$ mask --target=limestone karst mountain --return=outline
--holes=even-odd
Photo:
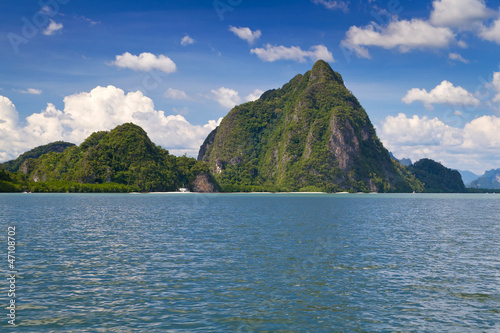
[[[345,86],[340,74],[332,70],[328,63],[319,59],[310,71],[295,77],[281,88],[265,92],[258,100],[234,107],[222,121],[219,127],[210,134],[201,147],[198,159],[208,162],[210,169],[224,190],[236,190],[261,189],[283,191],[315,190],[328,191],[348,190],[355,191],[406,192],[423,190],[422,184],[397,162],[393,160],[378,138],[367,114],[356,98]]]

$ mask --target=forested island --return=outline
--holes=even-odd
[[[281,88],[267,91],[257,100],[234,107],[204,142],[196,159],[185,156],[176,157],[161,147],[154,144],[142,128],[132,123],[123,124],[109,131],[95,132],[78,146],[65,142],[58,142],[38,147],[0,165],[0,192],[140,192],[175,191],[182,187],[194,192],[335,192],[444,192],[455,193],[467,191],[459,173],[427,158],[406,167],[391,156],[378,138],[367,114],[353,94],[345,87],[342,77],[322,60],[316,62],[310,71],[296,76]]]

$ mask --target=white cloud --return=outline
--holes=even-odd
[[[397,117],[387,116],[381,128],[380,137],[392,145],[420,146],[435,145],[440,145],[444,144],[449,146],[453,144],[457,145],[463,143],[462,137],[458,130],[446,125],[440,120],[436,118],[430,119],[425,116],[421,118],[415,114],[412,118],[407,118],[405,114],[400,113]]]
[[[408,91],[406,95],[401,100],[407,104],[417,101],[421,102],[429,109],[433,109],[432,104],[446,104],[464,106],[476,106],[480,104],[480,101],[472,94],[460,86],[455,87],[453,84],[445,80],[442,83],[429,92],[425,89],[414,88]]]
[[[149,71],[155,69],[159,70],[166,73],[171,73],[176,72],[177,68],[175,64],[168,56],[162,55],[157,56],[153,54],[144,52],[138,56],[130,54],[129,52],[125,52],[124,54],[116,56],[116,60],[112,64],[119,67],[132,69],[138,71]]]
[[[232,89],[227,88],[223,87],[218,88],[220,89],[215,90],[211,90],[212,95],[209,98],[216,101],[225,108],[231,109],[232,108],[236,105],[240,104],[241,103],[241,99],[239,96],[238,92]]]
[[[369,52],[366,46],[376,46],[388,49],[396,48],[403,53],[414,49],[435,48],[444,48],[449,46],[455,39],[455,35],[449,28],[433,26],[425,21],[417,19],[412,19],[411,21],[403,20],[399,21],[395,20],[391,21],[386,27],[381,27],[373,23],[363,28],[355,26],[350,27],[346,34],[346,38],[341,43],[342,46],[355,52],[359,57],[370,58]]]
[[[436,26],[440,26],[455,27],[461,29],[469,29],[480,24],[483,20],[492,16],[493,11],[487,8],[484,0],[436,0],[432,2],[433,8],[430,18],[431,23]]]
[[[99,21],[95,21],[91,19],[84,16],[80,16],[80,20],[81,19],[87,22],[88,22],[89,26],[93,26],[102,23]]]
[[[492,84],[496,92],[496,96],[493,98],[493,102],[500,102],[500,72],[495,72],[493,75],[493,80]]]
[[[190,45],[195,43],[195,40],[190,37],[187,35],[183,37],[181,41],[181,45],[184,46]]]
[[[330,62],[334,61],[333,55],[325,46],[321,45],[312,46],[309,51],[303,51],[300,47],[294,46],[289,47],[266,44],[264,48],[257,48],[251,49],[251,53],[256,54],[261,60],[269,62],[273,62],[279,60],[290,60],[300,62],[305,62],[307,57],[314,61],[321,59]]]
[[[0,130],[14,129],[17,124],[18,120],[18,114],[14,104],[6,97],[0,95]]]
[[[188,95],[183,91],[181,90],[170,88],[165,92],[164,96],[167,98],[174,99],[189,99]]]
[[[59,31],[63,28],[63,24],[61,23],[56,23],[54,20],[50,19],[50,22],[46,29],[43,32],[43,34],[49,36],[54,34],[58,31]]]
[[[252,31],[247,27],[241,27],[237,28],[233,26],[230,26],[229,29],[232,32],[237,36],[242,39],[247,41],[249,44],[253,44],[261,35],[261,31],[260,30]]]
[[[500,147],[500,117],[492,116],[483,116],[478,118],[477,118],[466,124],[463,130],[464,134],[464,147],[474,149],[487,149],[491,153],[497,151]],[[498,155],[494,155],[498,158]]]
[[[460,54],[456,53],[449,53],[449,59],[452,60],[459,61],[465,64],[469,63],[469,60],[466,59],[461,56]]]
[[[499,18],[493,22],[493,23],[489,28],[484,26],[482,27],[480,32],[479,35],[484,39],[490,41],[495,42],[500,45],[500,15]]]
[[[53,16],[57,14],[57,11],[52,8],[53,7],[48,6],[44,6],[40,9],[39,13],[44,14],[48,16]]]
[[[437,118],[432,119],[415,116],[409,118],[402,113],[395,117],[389,115],[383,122],[381,128],[377,131],[385,147],[401,158],[406,157],[416,161],[422,158],[431,158],[437,161],[441,161],[445,166],[465,170],[470,170],[481,174],[486,169],[497,168],[500,163],[499,155],[494,153],[500,149],[500,118],[493,116],[483,116],[466,123],[463,128],[458,128],[447,125]]]
[[[342,10],[345,12],[349,11],[348,10],[348,6],[349,2],[344,1],[326,0],[313,0],[311,1],[315,4],[320,4],[324,6],[326,8],[332,10],[338,9]]]
[[[265,92],[259,89],[255,89],[254,91],[245,97],[246,100],[250,102],[250,101],[254,101],[260,98],[260,96]]]
[[[18,130],[18,114],[14,104],[6,97],[0,95],[0,161],[5,161],[17,157],[23,150],[21,136]]]
[[[63,140],[79,144],[94,131],[109,130],[126,122],[132,122],[144,128],[153,142],[173,151],[179,150],[188,151],[190,155],[195,156],[200,146],[206,137],[221,121],[210,120],[205,125],[194,125],[190,123],[181,115],[165,115],[164,111],[155,110],[153,101],[139,91],[126,93],[122,90],[113,86],[97,87],[88,92],[71,95],[64,98],[64,110],[59,110],[50,102],[42,112],[32,114],[23,121],[19,121],[17,111],[12,103],[8,98],[0,96],[0,158],[5,159],[14,158],[24,151],[40,145],[59,140]]]
[[[15,90],[17,91],[24,94],[28,94],[39,95],[42,93],[42,90],[33,88],[29,88],[25,90]]]

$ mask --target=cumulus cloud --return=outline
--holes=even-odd
[[[460,54],[456,53],[449,53],[449,58],[450,60],[459,61],[466,64],[469,63],[469,60],[466,59],[461,56]]]
[[[457,145],[463,143],[463,139],[459,129],[453,128],[445,124],[437,118],[430,119],[425,116],[421,118],[415,114],[412,118],[408,118],[405,114],[401,113],[396,117],[388,116],[383,123],[379,136],[392,145],[418,146],[437,145]]]
[[[189,99],[188,95],[183,91],[181,90],[170,88],[165,92],[164,96],[167,98],[174,99]]]
[[[363,28],[355,26],[350,27],[346,34],[346,38],[341,43],[342,46],[355,52],[358,57],[371,58],[367,46],[376,46],[388,49],[396,48],[403,53],[416,49],[435,48],[445,48],[455,41],[455,34],[449,28],[443,27],[436,27],[425,21],[418,19],[412,19],[411,21],[405,20],[393,20],[386,27],[381,27],[373,23]]]
[[[261,35],[261,31],[259,30],[253,31],[247,27],[241,27],[237,28],[233,26],[230,26],[229,29],[232,32],[237,36],[242,39],[247,41],[249,44],[253,44]]]
[[[391,15],[386,11],[382,11],[384,16],[390,18],[390,22],[384,26],[372,22],[365,27],[352,26],[347,32],[345,38],[340,44],[346,50],[351,51],[359,57],[370,58],[368,47],[374,46],[389,49],[397,49],[401,52],[406,52],[416,49],[428,49],[447,48],[452,44],[464,49],[468,45],[462,40],[456,40],[456,35],[469,30],[480,37],[480,38],[500,44],[500,12],[487,7],[485,0],[433,0],[429,19],[414,18],[410,20],[399,20],[396,15]],[[496,15],[499,15],[493,23],[489,24],[490,19]],[[453,60],[464,61],[458,58]],[[326,1],[324,0],[312,0],[316,1]]]
[[[493,24],[489,27],[482,26],[480,33],[479,32],[480,37],[486,40],[490,41],[495,42],[500,45],[500,15],[499,18],[493,22]]]
[[[254,101],[260,98],[260,96],[265,92],[259,89],[255,89],[254,91],[245,97],[246,100],[250,102],[250,101]]]
[[[431,119],[424,117],[414,116],[410,118],[402,113],[395,117],[391,116],[386,117],[378,131],[379,137],[387,148],[400,158],[406,157],[416,161],[422,158],[430,158],[443,162],[444,166],[465,170],[469,170],[481,173],[486,169],[497,168],[500,162],[498,155],[493,152],[500,150],[500,118],[493,116],[483,116],[466,123],[463,128],[458,128],[447,125],[442,121],[436,118]]]
[[[312,0],[313,3],[322,5],[326,8],[332,10],[340,9],[341,10],[345,12],[349,11],[348,10],[348,6],[349,2],[344,1],[326,0]]]
[[[187,35],[186,35],[182,38],[181,43],[181,45],[184,46],[190,45],[195,43],[195,40],[189,36]]]
[[[14,157],[13,153],[21,151],[19,145],[20,141],[20,133],[17,132],[18,126],[18,114],[14,104],[7,98],[0,95],[0,160],[4,161],[10,159]]]
[[[0,95],[0,129],[3,130],[14,129],[17,124],[18,120],[18,114],[14,104],[6,97]]]
[[[294,46],[289,47],[266,44],[264,48],[257,48],[251,49],[251,53],[256,55],[262,60],[268,62],[273,62],[279,60],[290,60],[300,62],[305,62],[307,57],[314,61],[322,59],[326,61],[333,62],[334,60],[332,53],[323,45],[317,45],[313,46],[307,51],[302,50],[300,47]]]
[[[238,92],[232,89],[227,88],[223,87],[218,88],[220,89],[215,90],[211,90],[211,94],[212,94],[209,98],[216,101],[222,106],[226,108],[230,109],[237,105],[241,103],[241,99],[239,96]]]
[[[126,122],[132,122],[144,128],[154,142],[172,151],[187,152],[193,156],[197,154],[199,147],[208,134],[219,124],[221,119],[208,121],[205,125],[194,125],[190,123],[181,115],[165,115],[164,111],[155,109],[153,101],[139,91],[126,93],[122,90],[113,86],[97,87],[88,92],[71,95],[64,98],[64,110],[59,110],[50,102],[45,109],[26,118],[24,122],[19,120],[16,108],[8,98],[0,96],[0,157],[4,160],[17,157],[21,153],[36,146],[59,140],[69,141],[78,144],[95,131],[108,130]]]
[[[56,23],[54,20],[50,19],[50,22],[46,29],[43,32],[43,34],[49,36],[54,34],[58,31],[62,30],[63,26],[63,24],[61,23]]]
[[[487,8],[484,0],[436,0],[432,2],[433,8],[430,18],[431,23],[436,26],[456,27],[462,29],[467,29],[472,28],[476,25],[481,24],[482,21],[492,16],[493,11]]]
[[[406,95],[402,99],[403,103],[409,104],[418,101],[422,102],[427,109],[433,109],[432,104],[448,104],[457,106],[476,106],[480,104],[480,101],[472,94],[460,86],[455,87],[453,84],[448,81],[444,80],[441,84],[437,86],[429,92],[425,89],[414,88],[408,91]]]
[[[130,54],[129,52],[126,52],[121,55],[117,55],[115,60],[112,64],[119,67],[124,68],[128,68],[137,71],[149,71],[155,69],[159,70],[166,73],[171,73],[176,72],[177,68],[175,63],[168,57],[164,55],[157,56],[153,54],[144,52],[138,56]]]

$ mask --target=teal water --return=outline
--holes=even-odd
[[[1,286],[0,331],[39,332],[396,332],[500,332],[500,195],[270,194],[1,194],[0,199],[0,236],[1,270],[7,272],[7,226],[16,226],[16,266],[18,273],[16,284],[16,329],[7,324],[7,281]]]

